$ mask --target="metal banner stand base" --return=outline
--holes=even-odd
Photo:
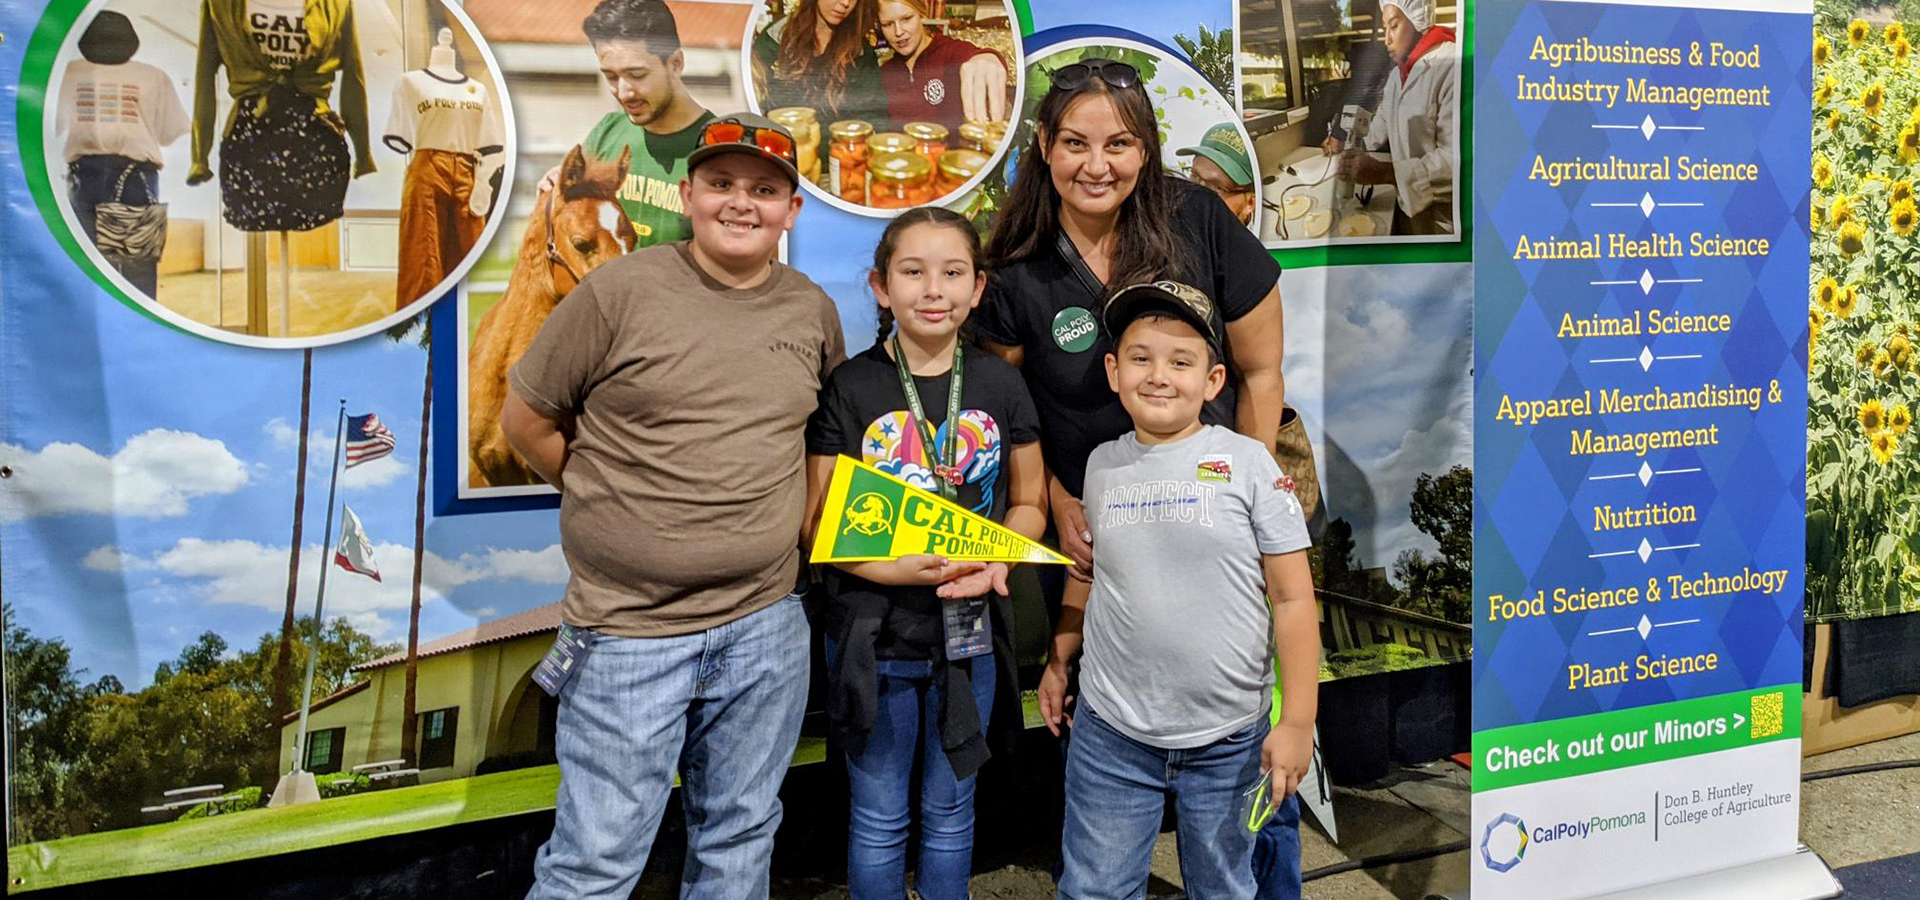
[[[1586,900],[1823,900],[1839,896],[1843,889],[1825,862],[1802,843],[1794,853],[1724,870],[1710,872],[1645,887],[1593,896]],[[1432,895],[1428,900],[1470,900],[1470,892],[1462,890],[1444,895]]]

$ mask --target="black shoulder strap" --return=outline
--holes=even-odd
[[[1058,251],[1085,288],[1092,296],[1097,306],[1103,305],[1108,292],[1106,286],[1096,277],[1064,230],[1058,231],[1056,244]]]

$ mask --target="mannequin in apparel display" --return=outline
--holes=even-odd
[[[187,184],[199,184],[214,177],[209,162],[213,147],[217,75],[225,67],[232,106],[219,142],[220,178],[224,218],[232,226],[247,232],[309,230],[337,219],[342,213],[349,172],[355,177],[375,171],[369,150],[365,86],[351,0],[202,0],[193,110],[193,156]],[[338,83],[338,111],[329,103]]]
[[[62,155],[68,166],[69,199],[76,219],[90,242],[96,242],[96,208],[103,203],[151,204],[159,202],[157,172],[164,162],[161,148],[174,142],[187,131],[187,117],[171,78],[159,68],[132,59],[141,44],[131,21],[122,13],[103,11],[91,22],[78,43],[82,58],[68,63],[56,105],[56,134],[64,140]],[[157,298],[158,260],[107,256],[107,261],[147,297]]]
[[[476,167],[482,158],[500,154],[503,142],[486,86],[460,72],[450,30],[442,28],[426,69],[404,73],[395,90],[384,143],[395,152],[411,154],[402,190],[400,222],[400,250],[396,308],[402,308],[423,296],[457,267],[477,241],[484,227],[483,208],[475,210]]]

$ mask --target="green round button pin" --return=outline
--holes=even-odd
[[[1054,340],[1060,348],[1070,353],[1079,353],[1091,349],[1098,339],[1098,325],[1089,310],[1076,306],[1063,309],[1053,319],[1051,331]]]

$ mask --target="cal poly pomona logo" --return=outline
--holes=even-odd
[[[1511,870],[1523,859],[1529,840],[1524,822],[1512,813],[1503,813],[1487,826],[1480,844],[1480,849],[1485,865],[1494,872],[1505,872]]]

